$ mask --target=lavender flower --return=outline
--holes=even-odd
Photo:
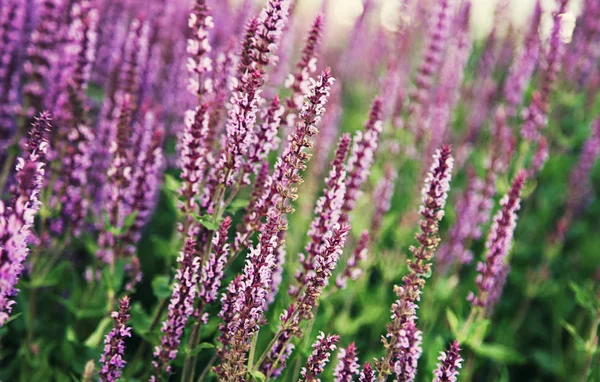
[[[359,375],[359,367],[357,353],[355,344],[351,343],[347,348],[340,348],[338,356],[338,363],[336,367],[333,375],[336,382],[352,382],[353,378],[353,375]]]
[[[318,305],[318,301],[328,283],[341,255],[350,227],[346,225],[341,228],[335,227],[323,238],[326,244],[321,252],[315,257],[313,269],[306,279],[297,301],[293,303],[280,315],[281,325],[265,361],[261,366],[261,370],[268,376],[279,374],[291,352],[289,341],[295,336],[301,336],[300,323],[313,317],[313,309]]]
[[[251,171],[257,173],[262,163],[267,157],[270,152],[276,149],[279,143],[279,139],[277,136],[282,116],[285,109],[281,104],[278,96],[275,96],[261,116],[262,122],[252,138],[253,141],[249,148],[248,157],[248,163],[251,167]]]
[[[372,104],[368,121],[364,129],[364,133],[360,131],[355,136],[351,154],[348,163],[348,176],[346,193],[342,209],[342,214],[340,218],[340,223],[346,223],[350,219],[349,214],[354,208],[357,200],[360,195],[360,188],[367,178],[374,160],[375,152],[377,148],[382,130],[382,115],[383,101],[379,98],[375,98]]]
[[[46,136],[51,127],[49,114],[44,111],[35,121],[30,131],[30,135],[25,152],[23,157],[17,159],[16,172],[17,183],[11,203],[7,206],[0,200],[0,327],[5,324],[15,302],[11,300],[18,292],[15,286],[23,270],[23,264],[29,252],[27,245],[30,238],[35,215],[41,206],[39,195],[44,179],[46,154],[48,146]]]
[[[588,201],[592,192],[590,181],[590,177],[592,169],[600,154],[600,119],[596,119],[592,124],[592,130],[582,149],[578,162],[575,166],[571,173],[569,184],[573,186],[569,190],[566,203],[566,208],[557,225],[555,241],[562,241],[572,221]]]
[[[198,212],[197,200],[201,193],[201,187],[207,162],[207,158],[210,154],[211,149],[205,145],[205,141],[208,134],[209,124],[208,104],[205,103],[197,107],[195,111],[190,110],[186,112],[185,125],[178,139],[179,165],[181,172],[182,185],[179,191],[182,202],[180,207],[186,215],[186,224],[188,227],[193,219],[192,213]],[[181,229],[186,230],[183,226]]]
[[[397,334],[398,340],[396,347],[395,361],[393,367],[399,381],[400,380],[409,382],[415,379],[417,371],[418,360],[422,354],[422,350],[421,346],[422,342],[422,332],[417,329],[415,321],[411,319],[406,322]]]
[[[438,359],[440,362],[437,368],[434,372],[434,377],[433,382],[457,382],[458,371],[461,367],[461,364],[463,360],[460,355],[459,341],[454,341],[450,346],[447,351],[441,353]]]
[[[24,65],[24,70],[27,76],[28,80],[23,90],[29,109],[26,114],[30,117],[45,106],[45,82],[49,75],[51,67],[56,63],[57,57],[57,51],[56,46],[64,31],[60,29],[62,25],[60,13],[62,10],[62,1],[58,0],[43,0],[41,4],[39,19],[36,29],[32,34],[29,46],[27,48],[27,60]]]
[[[486,243],[487,252],[485,262],[478,262],[477,269],[479,274],[476,278],[476,282],[478,290],[477,296],[472,292],[468,295],[468,300],[475,306],[488,308],[490,304],[489,295],[499,281],[500,275],[504,266],[504,261],[510,250],[512,243],[513,236],[517,221],[517,212],[520,207],[520,194],[526,178],[526,171],[521,171],[514,180],[508,194],[503,197],[500,203],[501,208],[494,217]]]
[[[170,362],[176,358],[185,326],[188,320],[195,312],[194,302],[198,292],[197,290],[198,278],[200,267],[200,258],[197,254],[197,244],[194,238],[188,237],[186,240],[185,245],[178,258],[179,267],[176,274],[173,289],[168,308],[167,319],[163,321],[161,330],[163,334],[161,341],[161,345],[155,347],[153,365],[155,369],[155,378],[161,380],[164,373],[170,374],[171,370]]]
[[[362,232],[362,233],[358,243],[354,250],[348,259],[345,267],[341,274],[338,275],[336,279],[336,286],[342,290],[346,287],[348,279],[353,280],[357,280],[363,273],[361,266],[361,262],[363,262],[367,259],[367,255],[370,238],[370,232],[366,230]]]
[[[323,15],[319,14],[315,19],[309,31],[299,60],[296,65],[296,72],[290,73],[284,85],[285,87],[290,89],[292,93],[285,101],[286,113],[284,119],[287,128],[283,131],[290,133],[295,125],[295,116],[302,106],[303,96],[306,92],[310,84],[309,76],[316,71],[316,67],[320,42],[324,26],[324,20]]]
[[[375,212],[372,219],[371,229],[372,237],[377,237],[381,228],[384,216],[389,210],[391,206],[391,200],[393,196],[395,183],[397,176],[397,172],[390,166],[385,166],[384,176],[378,183],[373,193],[373,197],[375,204]]]
[[[360,374],[359,378],[359,382],[375,382],[376,378],[376,375],[369,362],[366,362],[366,363],[363,369]]]
[[[526,86],[530,79],[536,67],[540,48],[539,28],[542,14],[540,1],[538,0],[535,6],[534,12],[531,18],[529,30],[526,36],[522,47],[510,68],[509,73],[504,86],[504,96],[507,101],[507,113],[509,117],[515,117],[519,106],[523,99]]]
[[[324,246],[324,237],[338,222],[341,215],[341,210],[346,190],[345,179],[346,174],[345,167],[345,161],[350,145],[350,136],[346,133],[340,140],[339,144],[331,164],[331,169],[329,173],[329,177],[325,179],[325,187],[322,195],[317,201],[314,214],[315,216],[308,232],[309,241],[305,248],[305,254],[299,254],[300,267],[296,273],[295,277],[300,287],[305,284],[307,274],[313,269],[314,259],[322,250]],[[293,287],[289,289],[291,295],[296,296],[299,292],[298,287]]]
[[[220,340],[224,347],[219,350],[223,363],[216,368],[219,378],[234,379],[245,372],[245,354],[249,349],[251,338],[263,323],[267,294],[272,284],[273,272],[276,266],[275,259],[275,251],[280,244],[279,233],[286,229],[285,216],[293,211],[288,201],[297,199],[296,185],[301,182],[300,173],[305,170],[309,154],[303,150],[312,146],[310,139],[318,132],[317,127],[329,95],[329,90],[334,80],[327,69],[316,82],[314,81],[299,117],[295,133],[289,139],[283,157],[278,160],[273,174],[273,186],[265,192],[270,194],[271,207],[267,213],[267,220],[261,230],[257,245],[250,250],[243,272],[238,282],[231,284],[227,294],[222,298],[223,308],[220,315],[224,322],[220,327],[221,334]]]
[[[336,349],[336,344],[339,340],[339,336],[335,335],[329,335],[325,336],[324,332],[320,332],[315,343],[312,345],[313,351],[307,361],[306,367],[303,367],[300,373],[302,378],[299,381],[306,382],[318,382],[322,381],[318,377],[323,371],[330,359],[330,353]]]
[[[450,15],[451,13],[450,0],[438,0],[436,6],[434,20],[428,32],[425,52],[420,65],[417,71],[417,76],[415,80],[415,87],[411,95],[411,99],[408,122],[413,126],[409,129],[418,134],[422,134],[425,132],[417,130],[417,125],[421,119],[423,110],[427,108],[430,95],[430,91],[433,80],[434,74],[438,72],[442,61],[442,53],[443,47],[447,39],[450,25]]]
[[[125,296],[120,300],[119,311],[112,312],[111,316],[114,320],[114,327],[106,336],[104,342],[105,344],[103,353],[100,359],[102,367],[99,371],[100,379],[104,382],[111,382],[118,381],[121,376],[123,368],[125,367],[126,362],[123,358],[125,350],[125,338],[131,337],[131,327],[126,326],[130,316],[128,313],[130,309],[130,301],[129,296]]]
[[[534,94],[531,104],[523,113],[522,117],[524,121],[521,130],[521,134],[524,139],[537,142],[540,138],[540,132],[546,127],[548,114],[550,110],[549,100],[561,65],[564,48],[561,38],[561,26],[564,22],[563,17],[566,11],[568,0],[561,0],[557,11],[553,13],[553,25],[547,51],[545,52],[542,71],[540,90]]]
[[[232,222],[231,217],[227,217],[221,223],[217,232],[213,235],[212,242],[213,251],[202,266],[199,282],[200,290],[198,296],[205,304],[215,301],[217,298],[217,293],[224,275],[225,266],[229,252],[229,247],[227,243],[227,235]]]
[[[187,44],[187,52],[192,57],[188,58],[187,68],[190,75],[190,83],[188,88],[192,94],[196,95],[200,99],[205,91],[209,91],[213,88],[210,80],[202,81],[205,73],[212,71],[212,61],[208,54],[212,51],[208,40],[209,32],[214,26],[212,18],[209,14],[209,10],[205,0],[196,0],[194,7],[189,17],[188,26],[193,32],[193,38],[188,39]]]
[[[376,365],[381,379],[385,379],[393,371],[397,373],[399,378],[403,378],[401,374],[414,377],[416,362],[418,358],[420,342],[420,333],[415,325],[417,304],[425,283],[424,276],[431,272],[431,261],[439,242],[438,231],[439,223],[443,217],[453,163],[450,146],[444,146],[434,154],[434,160],[422,191],[422,199],[423,205],[419,208],[422,219],[420,223],[421,233],[417,235],[418,247],[409,247],[415,260],[408,260],[409,274],[403,277],[403,285],[394,287],[399,299],[392,305],[392,321],[388,326],[388,335],[382,340],[387,354],[381,361],[377,361]]]
[[[147,142],[141,148],[136,160],[136,164],[130,187],[129,208],[131,212],[136,214],[124,240],[129,243],[125,250],[127,255],[132,256],[135,251],[135,246],[141,238],[142,229],[150,218],[158,197],[164,165],[164,160],[162,147],[164,138],[164,131],[162,126],[154,126],[156,123],[153,113],[146,113],[143,135],[140,139]]]

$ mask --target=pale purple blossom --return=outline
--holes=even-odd
[[[439,362],[434,374],[433,382],[456,382],[459,373],[458,371],[462,366],[463,359],[460,355],[459,341],[454,341],[445,352],[442,352],[438,358]]]
[[[325,336],[324,332],[320,332],[315,343],[312,345],[313,351],[308,359],[305,367],[303,367],[300,373],[301,377],[300,381],[305,382],[319,382],[322,380],[318,377],[324,370],[325,366],[329,363],[330,357],[330,353],[336,349],[336,344],[339,340],[339,336],[335,335],[329,335]]]
[[[356,346],[353,342],[346,348],[340,348],[338,355],[338,363],[334,371],[334,377],[336,382],[352,382],[353,376],[359,374],[359,367]]]
[[[103,382],[114,382],[118,381],[127,362],[123,358],[125,351],[125,339],[132,336],[131,332],[132,328],[127,326],[130,317],[129,313],[130,307],[130,299],[128,295],[120,299],[119,310],[111,313],[114,323],[113,329],[105,336],[103,353],[100,359],[102,366],[99,372],[100,378]]]

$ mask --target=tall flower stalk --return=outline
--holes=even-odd
[[[422,205],[419,210],[422,217],[420,224],[421,232],[417,236],[418,246],[409,248],[415,260],[408,260],[409,274],[403,277],[403,284],[394,288],[399,299],[392,305],[392,321],[388,326],[388,334],[382,339],[386,352],[386,356],[375,363],[379,374],[378,381],[384,381],[394,371],[400,379],[407,381],[413,380],[416,374],[416,361],[420,355],[421,334],[415,325],[417,304],[425,284],[425,276],[431,272],[431,262],[440,240],[438,234],[439,224],[444,215],[444,211],[453,164],[450,146],[443,146],[433,157],[433,163],[422,190]]]

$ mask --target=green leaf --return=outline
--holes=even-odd
[[[181,187],[181,181],[170,174],[165,174],[165,180],[164,185],[167,190],[177,193]]]
[[[249,200],[241,199],[235,199],[229,204],[228,209],[233,213],[241,209],[243,209],[247,207],[249,203]]]
[[[487,344],[483,343],[473,348],[474,352],[480,356],[496,361],[500,363],[524,363],[524,358],[516,350],[504,345],[498,344]]]
[[[447,320],[452,333],[455,337],[457,337],[459,330],[459,321],[457,317],[454,313],[450,308],[447,308],[446,313],[446,318]]]
[[[206,349],[210,349],[215,348],[215,345],[212,344],[207,342],[202,342],[204,343],[200,343],[195,349],[191,350],[189,354],[192,356],[199,354],[202,350]]]
[[[570,286],[574,293],[575,294],[575,298],[578,304],[587,310],[593,313],[596,311],[595,302],[597,301],[597,297],[595,297],[593,292],[585,289],[581,286],[572,281],[571,280]]]
[[[212,221],[212,216],[203,215],[196,218],[203,226],[209,230],[214,231],[218,230],[219,226],[219,223],[217,222]]]
[[[147,336],[151,323],[151,319],[142,306],[138,301],[132,305],[129,324],[137,334],[144,338]]]
[[[156,276],[152,281],[152,289],[155,296],[159,299],[164,299],[170,297],[171,294],[170,279],[168,276],[160,275],[162,276]]]
[[[253,379],[253,380],[261,382],[264,382],[266,379],[265,375],[259,371],[255,370],[256,371],[250,371],[249,373]]]
[[[121,233],[123,233],[129,230],[129,229],[133,224],[138,213],[137,209],[136,211],[135,211],[127,216],[124,220],[122,227],[120,229]]]
[[[564,320],[560,322],[565,329],[573,338],[575,342],[575,347],[579,350],[584,350],[586,345],[585,341],[579,334],[574,326]]]
[[[108,317],[105,317],[98,325],[95,331],[88,337],[84,343],[86,347],[93,348],[97,348],[101,342],[105,332],[112,320]]]
[[[65,272],[69,268],[71,263],[67,261],[63,261],[53,268],[45,277],[41,278],[37,278],[32,281],[31,286],[34,288],[49,287],[57,285],[60,281],[64,279]]]

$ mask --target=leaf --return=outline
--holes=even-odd
[[[101,342],[105,332],[107,328],[110,324],[112,320],[108,317],[105,317],[98,325],[95,331],[88,337],[84,343],[86,347],[93,348],[97,348]]]
[[[66,270],[70,267],[70,262],[66,261],[63,261],[53,268],[45,277],[41,278],[37,278],[32,281],[31,286],[33,288],[49,287],[57,285],[60,281],[64,279],[64,275]]]
[[[522,355],[520,354],[514,349],[504,345],[498,344],[487,344],[483,343],[473,348],[474,352],[480,356],[502,363],[522,363],[525,361]]]
[[[155,296],[159,299],[163,299],[167,298],[171,295],[170,278],[167,276],[162,275],[160,276],[156,276],[152,281],[152,289]]]
[[[228,209],[233,213],[241,209],[243,209],[247,207],[249,203],[249,200],[241,199],[235,199],[229,204]]]
[[[564,320],[560,322],[565,329],[573,338],[575,342],[575,345],[578,350],[582,350],[585,349],[586,343],[585,345],[585,340],[581,337],[574,326]]]
[[[144,338],[147,336],[151,323],[151,319],[142,306],[139,302],[135,302],[131,308],[130,319],[129,324],[137,334]]]
[[[165,178],[164,185],[166,189],[172,192],[177,193],[181,187],[181,181],[175,178],[173,175],[169,174],[165,174]]]
[[[190,355],[193,356],[199,354],[202,350],[206,349],[210,349],[215,348],[215,345],[212,344],[207,342],[202,342],[204,343],[201,343],[194,349],[189,352]]]
[[[572,281],[571,280],[570,286],[573,291],[575,295],[576,300],[579,305],[593,313],[597,310],[593,303],[597,301],[597,299],[591,291],[585,289],[581,286]]]
[[[459,329],[459,321],[457,317],[453,311],[449,308],[447,308],[446,313],[446,317],[447,321],[452,333],[455,337],[457,337]]]
[[[265,375],[259,371],[257,370],[252,371],[248,372],[255,381],[264,382],[266,379]]]
[[[212,216],[202,215],[204,216],[198,216],[197,219],[203,226],[209,230],[214,231],[218,230],[219,226],[219,223],[217,222],[212,221]]]
[[[130,214],[124,219],[122,227],[120,229],[121,233],[127,232],[129,229],[133,224],[138,213],[138,211],[137,210]]]

